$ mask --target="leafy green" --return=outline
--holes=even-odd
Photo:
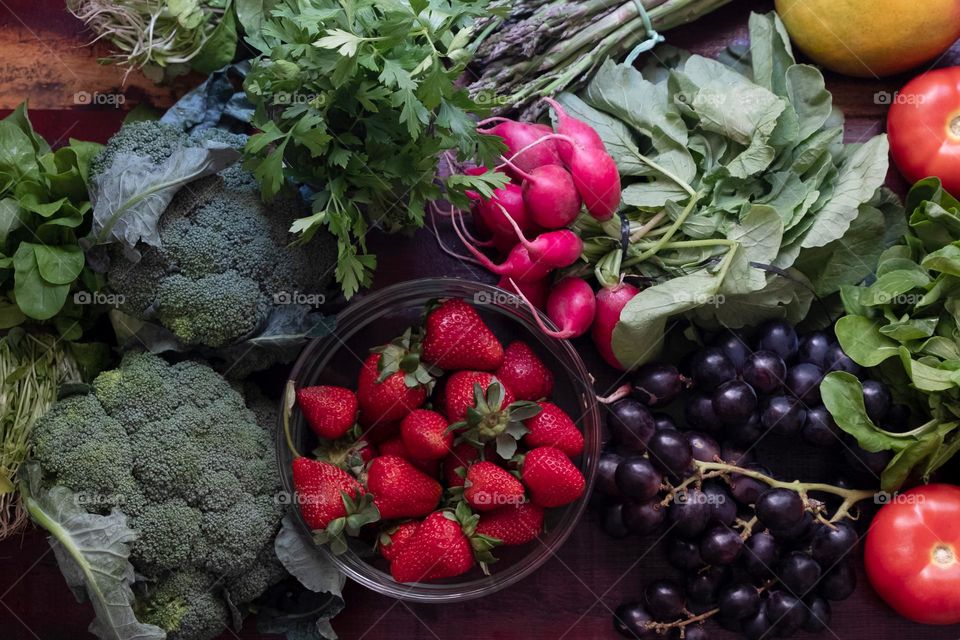
[[[421,0],[409,3],[380,2],[375,0],[279,0],[263,20],[260,36],[249,41],[261,51],[243,85],[256,110],[253,123],[261,132],[251,137],[246,149],[249,165],[260,184],[265,199],[274,197],[289,178],[313,190],[313,214],[297,221],[292,228],[306,242],[324,225],[339,239],[339,263],[335,276],[348,297],[370,283],[376,261],[367,251],[365,237],[372,227],[389,232],[409,231],[423,226],[426,204],[443,197],[460,207],[469,205],[465,192],[472,189],[488,195],[507,178],[499,174],[482,177],[460,176],[435,181],[440,155],[474,158],[485,165],[493,162],[504,148],[499,138],[477,134],[471,114],[483,110],[456,82],[470,57],[475,19],[491,14],[486,0]],[[247,21],[252,3],[243,4]]]
[[[960,339],[957,329],[960,312],[960,223],[960,203],[944,191],[936,178],[929,178],[914,185],[906,199],[911,211],[908,229],[900,244],[883,251],[874,282],[844,289],[842,298],[848,314],[836,322],[835,332],[844,351],[859,365],[897,372],[889,381],[896,396],[915,400],[913,404],[924,409],[926,422],[910,432],[893,434],[880,429],[866,418],[859,383],[847,374],[831,373],[820,386],[824,401],[839,426],[856,437],[861,446],[871,451],[891,450],[895,454],[881,478],[887,490],[898,488],[913,472],[925,479],[960,450]]]
[[[79,326],[80,309],[68,302],[69,294],[81,282],[96,282],[86,267],[84,255],[77,241],[90,229],[91,206],[88,200],[89,164],[102,145],[71,139],[68,145],[54,151],[32,128],[24,103],[0,122],[0,328],[6,329],[29,321],[53,320],[65,338],[74,338]]]
[[[558,97],[568,111],[594,126],[619,167],[623,187],[620,217],[628,222],[631,235],[627,252],[622,251],[620,225],[601,225],[581,217],[576,226],[585,243],[585,254],[604,286],[613,285],[621,275],[639,276],[650,284],[628,303],[613,334],[613,348],[622,365],[636,366],[655,356],[670,317],[681,315],[704,326],[742,326],[773,317],[802,320],[814,296],[826,297],[870,277],[885,246],[894,242],[903,228],[901,206],[882,186],[888,167],[888,142],[882,134],[859,144],[842,145],[842,118],[835,110],[820,71],[795,61],[785,29],[776,14],[750,16],[751,56],[732,65],[673,49],[642,70],[607,60],[579,96],[564,94]],[[960,267],[960,254],[942,257],[940,261]],[[921,326],[902,326],[903,334],[925,331]]]

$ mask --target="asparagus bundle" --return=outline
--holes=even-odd
[[[655,32],[665,31],[697,19],[728,3],[727,0],[513,0],[507,19],[493,18],[481,29],[472,66],[478,77],[470,85],[470,91],[477,101],[492,106],[497,113],[520,111],[524,117],[532,117],[540,108],[534,102],[540,97],[555,94],[563,90],[576,91],[586,84],[595,69],[608,57],[619,59],[645,41],[656,42]],[[639,9],[641,3],[646,12],[647,24]]]

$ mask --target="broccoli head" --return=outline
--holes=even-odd
[[[138,262],[131,263],[120,246],[114,246],[106,282],[121,301],[120,311],[136,319],[159,325],[174,335],[184,347],[215,350],[237,345],[279,324],[277,318],[294,316],[293,307],[311,309],[321,300],[334,274],[337,259],[335,239],[325,232],[306,245],[292,244],[297,237],[288,231],[293,221],[306,215],[304,200],[292,189],[266,205],[261,201],[259,187],[253,176],[236,163],[215,175],[193,181],[179,191],[159,220],[160,247],[146,249]],[[118,154],[132,153],[159,164],[179,147],[214,143],[231,144],[244,137],[214,128],[188,135],[169,125],[150,122],[125,125],[98,156],[93,171],[106,170]],[[256,368],[274,364],[268,360]]]
[[[248,408],[243,395],[206,364],[190,360],[172,364],[153,354],[127,352],[117,369],[101,373],[92,384],[92,393],[62,398],[38,424],[32,435],[32,444],[46,484],[64,486],[84,498],[83,509],[104,515],[115,508],[125,513],[137,537],[131,544],[130,561],[137,573],[137,610],[143,622],[160,625],[173,639],[202,640],[219,635],[230,620],[230,612],[252,601],[284,575],[277,567],[272,545],[283,513],[282,501],[277,500],[280,484],[271,430],[275,422],[259,425],[257,417],[268,414],[262,406],[256,414]]]

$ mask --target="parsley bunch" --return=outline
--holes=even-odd
[[[245,83],[246,93],[256,106],[254,124],[262,133],[252,136],[247,146],[248,164],[260,182],[264,198],[274,197],[288,177],[314,190],[312,215],[296,221],[292,228],[305,242],[324,224],[340,241],[336,277],[347,297],[369,284],[377,260],[367,252],[364,237],[372,226],[393,233],[422,227],[426,203],[444,197],[457,206],[469,206],[464,191],[472,189],[486,196],[507,180],[501,175],[436,177],[438,157],[447,152],[461,160],[472,158],[484,164],[492,164],[504,148],[499,138],[477,134],[472,115],[482,111],[465,90],[454,85],[472,55],[473,21],[489,12],[486,0],[282,0],[273,7],[256,44],[263,54],[255,60]]]

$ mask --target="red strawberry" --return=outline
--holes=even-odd
[[[347,549],[343,534],[356,535],[362,526],[377,519],[378,515],[364,489],[353,477],[339,467],[323,462],[298,456],[293,462],[293,480],[296,493],[296,500],[305,523],[312,529],[320,542],[329,542],[334,553],[341,553]],[[341,519],[346,519],[336,534],[327,536],[327,530],[331,524]]]
[[[505,506],[491,512],[482,514],[477,527],[477,533],[499,540],[505,546],[525,544],[535,539],[543,529],[544,509],[529,502],[525,502],[521,504]]]
[[[382,455],[371,462],[367,469],[366,478],[367,489],[373,496],[374,504],[378,507],[382,519],[411,518],[424,516],[433,511],[441,498],[442,488],[438,482],[418,469],[402,457],[394,455]]]
[[[412,456],[424,459],[440,459],[449,454],[453,441],[453,434],[447,431],[448,423],[444,416],[434,411],[422,409],[417,409],[408,414],[401,423],[401,433],[404,443]]]
[[[438,460],[421,459],[413,456],[404,442],[401,437],[397,436],[381,443],[379,447],[379,451],[381,455],[394,455],[403,458],[428,475],[435,477],[439,476],[440,465]]]
[[[381,555],[390,562],[398,555],[400,550],[413,536],[417,530],[420,523],[416,521],[410,520],[398,524],[382,532],[379,537],[378,546]]]
[[[562,451],[554,447],[544,446],[529,451],[522,460],[521,477],[523,482],[530,491],[531,500],[534,504],[544,507],[558,507],[574,501],[583,493],[585,485],[584,477],[579,470]]]
[[[524,424],[530,432],[523,437],[523,442],[531,449],[543,446],[554,447],[564,452],[568,457],[573,458],[578,456],[582,453],[584,446],[584,437],[573,421],[562,409],[549,402],[539,402],[542,411],[532,418],[525,420]]]
[[[478,560],[482,563],[495,561],[489,551],[499,542],[475,532],[480,517],[470,512],[465,503],[460,503],[454,512],[440,511],[432,513],[420,524],[412,537],[402,546],[391,564],[391,575],[399,582],[414,582],[458,576],[470,570]]]
[[[464,494],[464,498],[471,507],[478,511],[492,511],[507,505],[523,503],[525,491],[523,484],[513,475],[497,465],[490,462],[482,461],[473,463],[467,470]]]
[[[422,345],[423,360],[445,370],[460,370],[467,369],[493,371],[501,365],[504,355],[502,346],[474,308],[461,299],[449,299],[427,314],[425,332]]]
[[[333,440],[342,437],[356,422],[358,403],[355,394],[350,390],[342,387],[321,385],[301,388],[297,390],[296,395],[298,404],[307,422],[313,431],[319,436],[326,439]]]
[[[453,423],[465,420],[468,408],[475,407],[477,403],[474,386],[479,384],[482,391],[486,392],[490,385],[500,381],[491,373],[476,371],[459,371],[449,376],[444,389],[443,402],[444,412],[448,420]],[[514,401],[514,397],[508,386],[501,384],[505,394],[501,405],[505,407]]]
[[[521,341],[514,341],[508,345],[505,351],[503,364],[496,370],[496,375],[507,387],[511,389],[518,400],[537,400],[548,397],[552,394],[554,383],[554,378],[552,373],[527,344]]]
[[[360,423],[365,426],[370,426],[385,422],[396,422],[402,419],[406,414],[422,405],[427,398],[427,387],[414,380],[410,385],[406,374],[400,371],[383,376],[379,368],[383,355],[375,352],[367,358],[361,370],[358,381],[357,397],[360,409]]]
[[[443,462],[443,474],[447,488],[464,486],[466,470],[472,462],[480,458],[480,452],[475,446],[468,442],[462,442],[452,447],[452,452]],[[458,469],[462,470],[462,474],[458,473]]]

